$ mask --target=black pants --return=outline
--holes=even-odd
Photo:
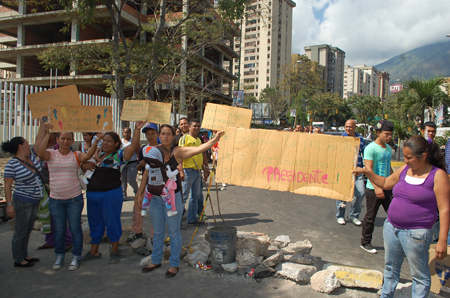
[[[388,212],[388,209],[392,199],[392,191],[388,190],[389,191],[384,191],[385,198],[383,199],[378,198],[375,193],[375,190],[371,189],[366,189],[366,201],[367,211],[363,221],[362,230],[361,245],[371,244],[373,231],[374,231],[374,224],[379,207],[382,205],[386,213]]]

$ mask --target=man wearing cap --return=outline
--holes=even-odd
[[[364,184],[363,175],[361,174],[355,177],[354,197],[351,206],[348,216],[354,225],[359,226],[363,223],[359,220],[359,215],[361,211],[361,205],[365,195],[365,188]],[[359,138],[360,143],[359,148],[358,156],[357,167],[363,167],[362,160],[362,156],[365,148],[365,144],[364,140],[360,134],[356,133],[356,121],[352,119],[348,119],[345,124],[345,133],[342,134],[343,137],[347,136]],[[338,200],[336,201],[337,213],[336,215],[337,223],[341,225],[346,225],[345,219],[346,203],[347,202]]]
[[[388,177],[393,172],[391,167],[392,151],[391,147],[387,144],[392,140],[394,126],[389,120],[382,120],[377,125],[375,129],[377,135],[377,139],[366,147],[364,151],[364,164],[366,169],[373,172],[377,175],[384,177]],[[366,201],[367,209],[365,217],[363,221],[362,229],[361,248],[370,253],[377,253],[377,251],[371,244],[374,227],[374,224],[379,207],[382,205],[387,214],[392,197],[392,190],[384,190],[375,185],[374,186],[368,178],[366,186]]]
[[[158,125],[153,123],[149,123],[142,129],[142,133],[144,133],[148,142],[148,144],[144,146],[139,150],[138,163],[137,169],[140,171],[144,169],[146,164],[143,158],[144,154],[149,151],[153,147],[158,146]],[[143,238],[143,218],[141,215],[141,202],[136,195],[134,202],[132,220],[132,230],[133,234],[130,235],[127,240],[127,243],[130,243],[139,238]],[[144,181],[140,183],[146,183]]]

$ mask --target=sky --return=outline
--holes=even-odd
[[[364,64],[371,66],[381,63],[393,57],[418,47],[441,41],[450,41],[446,35],[450,33],[450,0],[293,0],[297,4],[293,11],[293,22],[292,53],[304,54],[304,46],[327,44],[340,48],[346,53],[345,64],[352,65]]]

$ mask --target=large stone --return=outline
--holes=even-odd
[[[256,263],[256,259],[255,255],[249,250],[247,249],[244,249],[236,251],[236,260],[240,266],[248,266],[253,264]]]
[[[269,257],[277,253],[278,253],[279,248],[277,248],[279,247],[273,244],[271,244],[268,248],[266,255],[266,257]]]
[[[198,261],[199,262],[206,263],[208,256],[207,254],[201,251],[197,251],[192,254],[189,254],[184,257],[184,259],[190,266],[195,268],[195,267]]]
[[[237,270],[239,266],[240,265],[236,262],[232,262],[234,263],[224,264],[221,265],[224,270],[229,273],[235,273]]]
[[[253,256],[266,256],[267,254],[268,248],[270,244],[270,238],[266,235],[261,233],[237,231],[237,236],[236,251],[246,249],[252,252]]]
[[[148,239],[146,246],[146,249],[150,250],[148,251],[153,251],[153,247],[151,239]]]
[[[275,267],[284,260],[284,258],[283,254],[279,253],[276,254],[268,258],[262,262],[262,265],[266,267]]]
[[[165,245],[163,253],[163,257],[165,260],[169,260],[169,259],[171,255],[171,246],[169,245]]]
[[[286,235],[278,235],[272,242],[272,244],[277,246],[279,248],[283,248],[287,246],[291,241],[290,242],[290,237]]]
[[[140,263],[140,266],[144,266],[142,267],[150,265],[152,262],[151,256],[152,255],[148,256],[142,259]]]
[[[88,223],[86,222],[87,223],[82,223],[83,241],[84,244],[89,244],[91,243],[90,228]]]
[[[299,264],[287,262],[288,263],[280,263],[275,269],[276,275],[292,280],[296,282],[308,283],[312,275],[317,272],[317,267]]]
[[[295,254],[299,253],[306,254],[310,254],[310,253],[312,249],[312,245],[310,241],[309,240],[305,240],[303,241],[299,241],[294,243],[290,243],[287,247],[284,248],[280,251],[284,254]]]
[[[34,225],[33,230],[38,231],[40,231],[43,226],[43,224],[37,220],[34,222]]]
[[[211,246],[209,242],[205,240],[203,240],[199,242],[192,245],[191,244],[191,248],[193,252],[197,251],[201,251],[207,254],[208,256],[209,257],[211,253]],[[190,251],[189,248],[188,250]]]
[[[141,247],[135,250],[136,254],[143,255],[143,256],[147,256],[151,254],[151,250],[150,252],[146,247]]]
[[[137,249],[141,247],[145,247],[147,244],[147,239],[141,238],[139,238],[130,243],[130,245],[133,249]]]
[[[258,265],[255,269],[254,276],[254,278],[262,278],[271,277],[275,274],[275,270],[274,269],[270,267],[266,267],[262,265]]]
[[[300,264],[311,265],[315,264],[317,261],[318,260],[314,257],[308,254],[305,254],[299,253],[294,255],[289,258],[289,261],[292,262]]]
[[[251,270],[250,266],[239,266],[237,269],[236,273],[240,276],[244,276],[251,271]]]
[[[324,269],[334,272],[335,276],[341,284],[346,287],[356,287],[374,289],[378,289],[382,288],[383,276],[382,272],[376,270],[354,267],[332,264],[325,264]]]
[[[119,240],[119,244],[123,245],[127,244],[127,240],[130,235],[133,234],[131,225],[123,225],[122,228],[122,234]]]
[[[333,271],[325,270],[323,270],[316,273],[311,277],[310,281],[312,289],[318,292],[326,293],[328,294],[330,293],[341,285],[337,278],[336,277]]]

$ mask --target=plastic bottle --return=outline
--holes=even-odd
[[[148,198],[144,197],[143,201],[142,206],[141,216],[146,216],[148,207],[149,207],[150,201],[149,202]]]

